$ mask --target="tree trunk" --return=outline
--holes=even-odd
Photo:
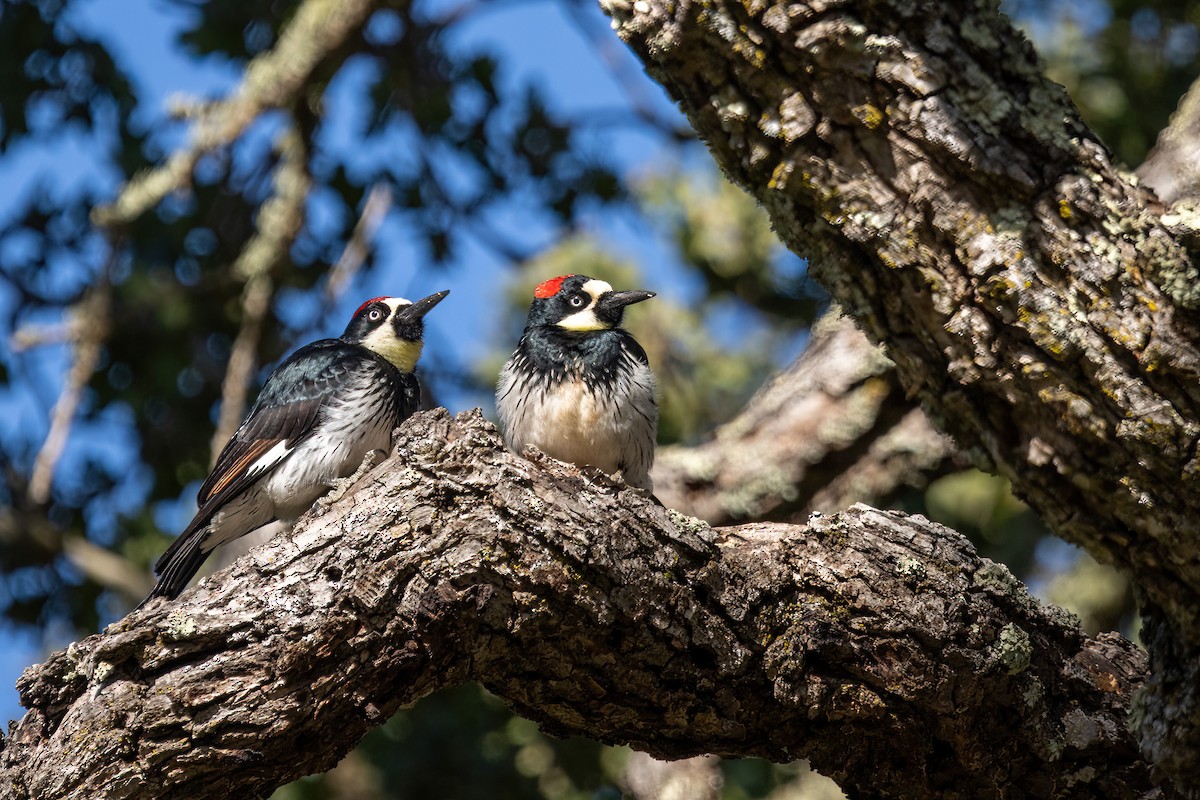
[[[582,735],[674,758],[706,753],[788,760],[804,757],[859,797],[1040,796],[1126,798],[1160,796],[1124,720],[1147,665],[1138,649],[1118,636],[1084,637],[1069,614],[1036,603],[1004,567],[979,558],[964,537],[924,519],[858,507],[799,526],[762,523],[718,530],[663,508],[637,490],[585,478],[572,466],[507,453],[495,429],[474,411],[453,419],[442,410],[416,415],[402,427],[394,456],[362,479],[354,494],[322,503],[288,536],[280,536],[173,602],[158,601],[29,669],[18,684],[27,712],[0,752],[0,798],[214,798],[254,796],[301,775],[329,769],[368,731],[401,707],[443,687],[475,679],[552,733]]]
[[[1055,530],[1102,559],[1128,569],[1140,585],[1155,678],[1138,719],[1143,748],[1183,785],[1200,788],[1200,560],[1193,530],[1200,515],[1200,355],[1197,332],[1200,286],[1192,252],[1200,219],[1186,203],[1169,210],[1114,164],[1058,86],[1046,79],[1031,47],[990,2],[914,3],[903,0],[733,3],[722,0],[600,0],[615,28],[682,108],[726,174],[765,205],[780,236],[792,250],[810,259],[812,273],[876,340],[885,342],[905,386],[978,465],[1003,474]]]

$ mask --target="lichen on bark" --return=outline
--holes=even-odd
[[[1173,690],[1147,693],[1147,718],[1170,721],[1141,731],[1146,745],[1184,786],[1200,787],[1200,720],[1195,659],[1177,659],[1200,648],[1200,559],[1191,533],[1200,510],[1200,352],[1198,348],[1195,241],[1177,208],[1174,214],[1110,158],[1059,87],[1045,77],[1033,48],[990,3],[842,2],[601,0],[616,30],[678,103],[727,175],[762,202],[783,242],[810,261],[810,271],[889,353],[906,388],[979,466],[1001,473],[1058,533],[1132,573],[1146,599],[1144,614],[1160,616],[1162,636],[1148,640],[1157,676]]]

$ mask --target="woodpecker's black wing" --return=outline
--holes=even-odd
[[[222,450],[212,471],[201,487],[197,497],[198,511],[188,526],[171,544],[155,564],[155,571],[160,577],[150,596],[177,594],[203,562],[208,552],[202,547],[208,523],[219,509],[284,460],[316,428],[322,408],[335,398],[342,379],[365,359],[378,358],[363,348],[334,338],[315,342],[295,351],[271,373],[250,413]]]
[[[197,502],[200,507],[215,503],[218,508],[259,476],[279,463],[315,427],[320,409],[334,396],[340,378],[364,357],[361,349],[337,340],[322,340],[300,349],[285,361],[271,374],[250,413],[223,449],[213,470],[199,490]]]

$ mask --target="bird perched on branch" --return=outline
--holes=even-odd
[[[556,459],[598,469],[608,474],[619,473],[627,484],[651,491],[649,471],[653,462],[658,414],[655,383],[644,349],[620,326],[626,306],[654,297],[650,291],[614,291],[609,283],[580,274],[555,277],[537,286],[522,337],[516,349],[500,373],[496,396],[497,409],[506,445],[518,453],[529,443]]]
[[[154,565],[158,580],[144,603],[157,596],[176,598],[210,553],[218,546],[275,521],[290,523],[306,511],[336,480],[353,474],[371,450],[390,450],[392,430],[419,408],[420,388],[414,371],[423,347],[423,317],[449,293],[444,290],[413,303],[401,298],[378,297],[359,306],[341,337],[316,341],[295,351],[271,373],[248,416],[226,444],[198,494],[196,516]]]

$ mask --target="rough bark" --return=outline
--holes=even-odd
[[[788,760],[803,757],[861,797],[1160,797],[1125,724],[1130,698],[1147,668],[1141,652],[1117,636],[1087,639],[1067,613],[1036,603],[1003,566],[980,559],[962,536],[923,519],[862,507],[797,526],[762,523],[718,530],[660,507],[637,490],[585,478],[575,468],[540,457],[530,461],[506,452],[494,428],[473,411],[453,419],[441,410],[416,415],[402,427],[394,456],[368,473],[352,493],[319,505],[290,536],[279,537],[172,602],[156,602],[29,669],[18,684],[27,712],[0,751],[0,798],[214,798],[255,796],[301,774],[326,770],[392,712],[442,687],[475,679],[551,732],[628,743],[662,758],[711,753]]]
[[[953,442],[933,429],[916,402],[902,390],[891,361],[857,329],[851,319],[836,313],[815,325],[810,343],[795,363],[768,382],[736,417],[718,428],[711,440],[695,446],[671,446],[659,450],[653,473],[655,493],[664,504],[718,526],[746,520],[803,521],[813,511],[831,513],[858,502],[881,506],[905,488],[923,488],[931,478],[955,467]]]
[[[904,384],[977,464],[1003,474],[1054,529],[1098,557],[1130,570],[1147,599],[1143,611],[1155,635],[1146,637],[1157,676],[1139,727],[1144,746],[1184,783],[1200,788],[1200,562],[1193,532],[1200,510],[1200,353],[1197,326],[1200,289],[1192,248],[1196,245],[1197,213],[1185,202],[1168,210],[1114,164],[1058,86],[1045,78],[1031,46],[989,2],[850,1],[600,0],[619,33],[679,104],[728,176],[762,202],[785,244],[810,259],[811,272],[877,341],[885,341]]]

